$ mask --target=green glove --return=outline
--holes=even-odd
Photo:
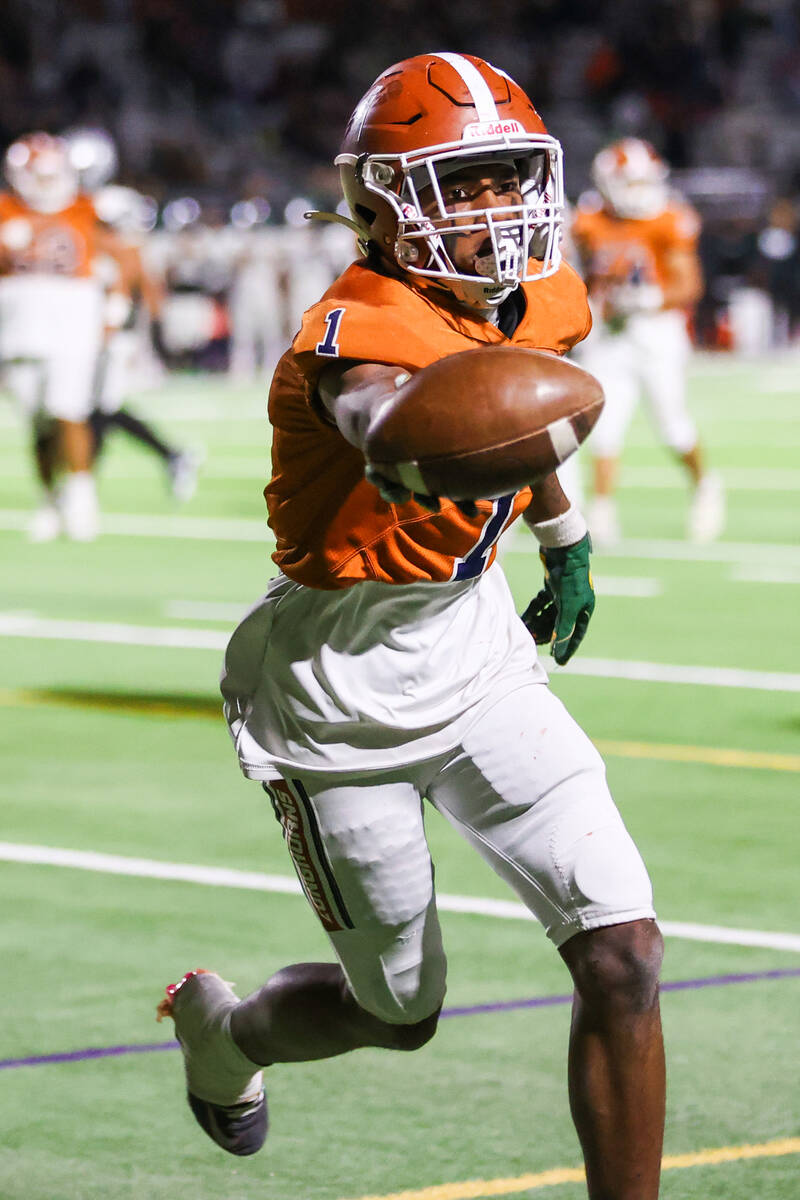
[[[545,572],[545,586],[531,602],[521,617],[537,644],[550,643],[552,656],[559,665],[565,664],[573,654],[585,635],[595,604],[595,596],[589,561],[591,543],[588,533],[572,546],[541,549],[540,556]]]

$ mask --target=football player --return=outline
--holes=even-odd
[[[367,1045],[412,1051],[433,1037],[444,997],[446,965],[422,810],[426,798],[503,878],[538,918],[570,970],[575,986],[569,1076],[572,1109],[585,1156],[590,1197],[599,1200],[656,1200],[664,1109],[664,1058],[657,1001],[661,945],[646,868],[609,794],[599,753],[548,688],[533,638],[550,643],[556,662],[565,663],[582,641],[593,606],[586,525],[552,476],[513,495],[463,504],[411,491],[377,472],[363,453],[369,422],[411,374],[448,355],[479,346],[518,346],[564,354],[591,326],[584,284],[559,257],[562,151],[523,92],[507,75],[474,56],[438,52],[405,60],[385,71],[356,107],[337,158],[350,218],[365,251],[306,313],[302,328],[276,370],[268,404],[273,430],[273,472],[266,494],[280,573],[234,633],[226,657],[221,690],[244,774],[264,783],[307,898],[326,931],[338,962],[288,965],[243,1001],[218,974],[192,971],[168,988],[158,1012],[173,1017],[183,1053],[190,1107],[208,1136],[232,1154],[258,1151],[268,1129],[262,1066],[328,1057]],[[540,542],[547,583],[519,620],[496,553],[497,538],[520,515]]]
[[[592,175],[596,190],[580,197],[570,231],[587,282],[594,321],[592,333],[576,354],[578,361],[602,382],[606,404],[588,442],[593,468],[593,500],[589,509],[589,524],[596,547],[610,547],[619,541],[620,532],[614,495],[624,437],[640,395],[644,396],[660,439],[675,454],[684,467],[693,490],[688,521],[688,536],[698,543],[713,541],[723,530],[725,511],[724,496],[719,477],[708,469],[686,401],[686,374],[690,347],[686,316],[701,297],[704,286],[697,248],[700,221],[692,208],[668,187],[668,168],[647,141],[628,137],[601,150],[593,160]]]
[[[97,375],[93,408],[90,419],[94,440],[94,458],[100,455],[108,431],[118,428],[155,453],[164,465],[172,494],[180,501],[189,501],[196,487],[199,456],[168,443],[151,426],[128,408],[126,403],[132,392],[157,380],[160,374],[153,345],[158,339],[163,290],[154,272],[146,266],[142,241],[154,222],[155,202],[133,189],[112,183],[119,167],[115,143],[105,129],[76,127],[63,135],[82,190],[91,195],[99,219],[118,236],[120,253],[125,255],[125,271],[120,271],[118,261],[101,257],[94,269],[106,288],[105,320],[106,335]]]
[[[284,335],[288,264],[283,239],[284,230],[255,223],[241,232],[242,246],[236,258],[229,299],[231,334],[230,341],[229,372],[237,381],[269,377],[282,353],[286,339]]]
[[[18,397],[33,423],[36,465],[44,492],[29,531],[33,540],[50,540],[63,530],[71,539],[90,540],[98,533],[98,507],[92,472],[92,437],[88,419],[92,404],[92,392],[104,331],[104,291],[93,273],[95,259],[101,252],[118,261],[123,275],[126,269],[117,237],[100,223],[90,199],[79,192],[78,178],[63,140],[42,132],[20,138],[5,151],[4,169],[12,191],[0,194],[0,369],[10,391]],[[58,473],[64,474],[57,488]]]

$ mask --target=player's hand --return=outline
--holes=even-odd
[[[366,464],[365,473],[366,480],[377,488],[383,500],[389,504],[404,504],[413,501],[435,514],[441,510],[442,497],[417,492],[413,492],[400,483],[392,480],[385,476],[370,464]],[[464,500],[453,502],[466,517],[471,518],[477,516],[477,507],[473,501]]]
[[[586,534],[579,542],[567,547],[540,549],[540,556],[545,572],[545,586],[531,602],[521,617],[537,644],[550,643],[551,653],[557,664],[564,665],[574,653],[583,639],[595,605],[595,596],[589,561],[591,547],[590,536]]]

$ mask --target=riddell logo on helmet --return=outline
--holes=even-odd
[[[517,120],[498,120],[486,122],[475,122],[466,126],[463,131],[462,140],[474,140],[507,134],[518,134],[526,132],[523,127]]]

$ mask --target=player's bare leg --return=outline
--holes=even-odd
[[[33,456],[37,475],[42,486],[40,503],[33,515],[28,528],[28,536],[32,542],[48,542],[58,537],[61,531],[61,515],[58,508],[55,489],[58,460],[58,432],[54,422],[40,414],[35,418],[33,430]]]
[[[593,488],[594,494],[609,497],[613,494],[617,483],[619,461],[617,457],[601,456],[593,458]]]
[[[189,972],[178,984],[170,986],[158,1007],[158,1017],[172,1016],[183,1051],[189,1105],[200,1126],[220,1147],[236,1156],[256,1153],[263,1144],[268,1130],[267,1107],[261,1068],[275,1062],[295,1062],[329,1058],[367,1045],[407,1051],[421,1047],[435,1034],[439,1011],[418,1023],[406,1025],[383,1022],[357,1005],[339,965],[310,963],[285,967],[242,1002],[229,984],[213,973],[202,971]]]
[[[590,1200],[656,1200],[658,1195],[665,1108],[665,1068],[658,995],[658,977],[662,956],[662,938],[654,921],[643,920],[578,934],[560,948],[573,977],[575,988],[569,1058],[570,1105],[585,1159]]]
[[[54,488],[56,472],[58,461],[58,433],[54,422],[41,420],[37,420],[33,430],[33,446],[34,460],[38,476],[44,488],[50,492]]]
[[[592,459],[593,496],[588,515],[588,523],[593,541],[597,549],[612,547],[620,540],[620,532],[614,496],[617,482],[619,461],[617,457],[597,456]]]
[[[685,468],[693,485],[696,486],[700,481],[704,473],[703,457],[699,444],[696,444],[693,448],[686,452],[679,454],[678,457]]]
[[[286,967],[273,976],[263,987],[241,1002],[231,1017],[231,1034],[239,1047],[251,1060],[262,1063],[316,1060],[335,1056],[355,1049],[369,1046],[400,1050],[418,1049],[434,1035],[438,1019],[438,1011],[422,1021],[411,1025],[391,1024],[372,1015],[359,1006],[348,987],[343,971],[337,964],[305,963]]]
[[[59,456],[66,473],[61,492],[61,508],[65,532],[71,539],[83,541],[92,540],[98,533],[99,517],[95,485],[91,470],[94,451],[94,438],[89,422],[60,420],[58,424],[59,446]]]
[[[90,425],[87,421],[78,421],[58,420],[58,425],[60,457],[67,472],[81,472],[90,470],[93,456],[94,441]]]
[[[722,532],[725,522],[725,498],[721,480],[717,474],[707,470],[701,448],[697,443],[691,450],[677,455],[688,474],[694,489],[688,519],[688,535],[691,540],[698,543],[707,543],[716,539]]]

